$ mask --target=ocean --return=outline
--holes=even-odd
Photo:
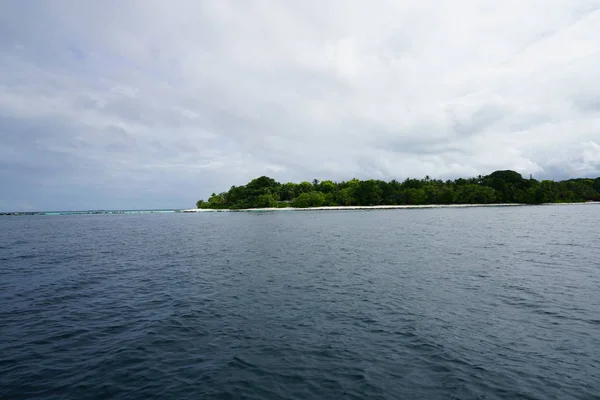
[[[179,213],[0,216],[0,399],[562,399],[599,399],[600,391],[600,205],[555,205],[530,207],[232,213]]]

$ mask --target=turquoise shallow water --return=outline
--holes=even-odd
[[[0,213],[0,216],[47,216],[70,215],[88,215],[121,214],[145,214],[168,213],[172,213],[180,211],[178,210],[174,210],[168,209],[170,210],[98,210],[76,211],[44,211],[22,212],[6,212]]]
[[[0,217],[0,399],[56,399],[236,398],[275,399],[338,398],[392,399],[405,398],[444,399],[592,399],[600,394],[600,238],[600,205],[572,206],[281,213],[171,213]]]

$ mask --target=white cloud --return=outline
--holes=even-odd
[[[282,180],[376,177],[385,179],[423,176],[442,177],[485,174],[500,168],[558,178],[581,175],[600,175],[598,144],[600,140],[600,0],[458,1],[307,1],[303,2],[253,1],[138,1],[70,2],[57,0],[46,2],[32,10],[13,0],[0,3],[0,117],[7,119],[0,134],[12,138],[0,146],[0,154],[12,153],[12,165],[39,167],[58,160],[54,183],[57,189],[87,182],[93,170],[94,196],[100,199],[113,197],[115,188],[132,191],[127,199],[162,194],[175,206],[266,173]],[[15,189],[0,200],[6,203],[19,197]],[[13,133],[35,120],[26,136]],[[44,179],[32,171],[29,180]],[[23,159],[14,163],[15,150]]]

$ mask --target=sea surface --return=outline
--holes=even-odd
[[[600,205],[572,205],[505,208],[235,213],[14,216],[0,217],[0,399],[7,399],[596,399],[600,398]]]

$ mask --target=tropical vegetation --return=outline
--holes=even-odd
[[[595,179],[581,178],[561,181],[526,179],[516,172],[509,170],[499,170],[489,175],[466,179],[446,180],[432,179],[427,176],[422,179],[407,179],[401,182],[396,180],[386,181],[372,179],[366,180],[355,179],[339,182],[334,182],[330,180],[295,183],[279,183],[275,179],[265,176],[259,177],[242,186],[233,186],[227,191],[218,194],[214,193],[205,201],[200,199],[196,204],[198,208],[213,209],[236,209],[282,207],[357,206],[390,205],[457,204],[479,204],[518,203],[531,204],[600,201],[600,177]]]

